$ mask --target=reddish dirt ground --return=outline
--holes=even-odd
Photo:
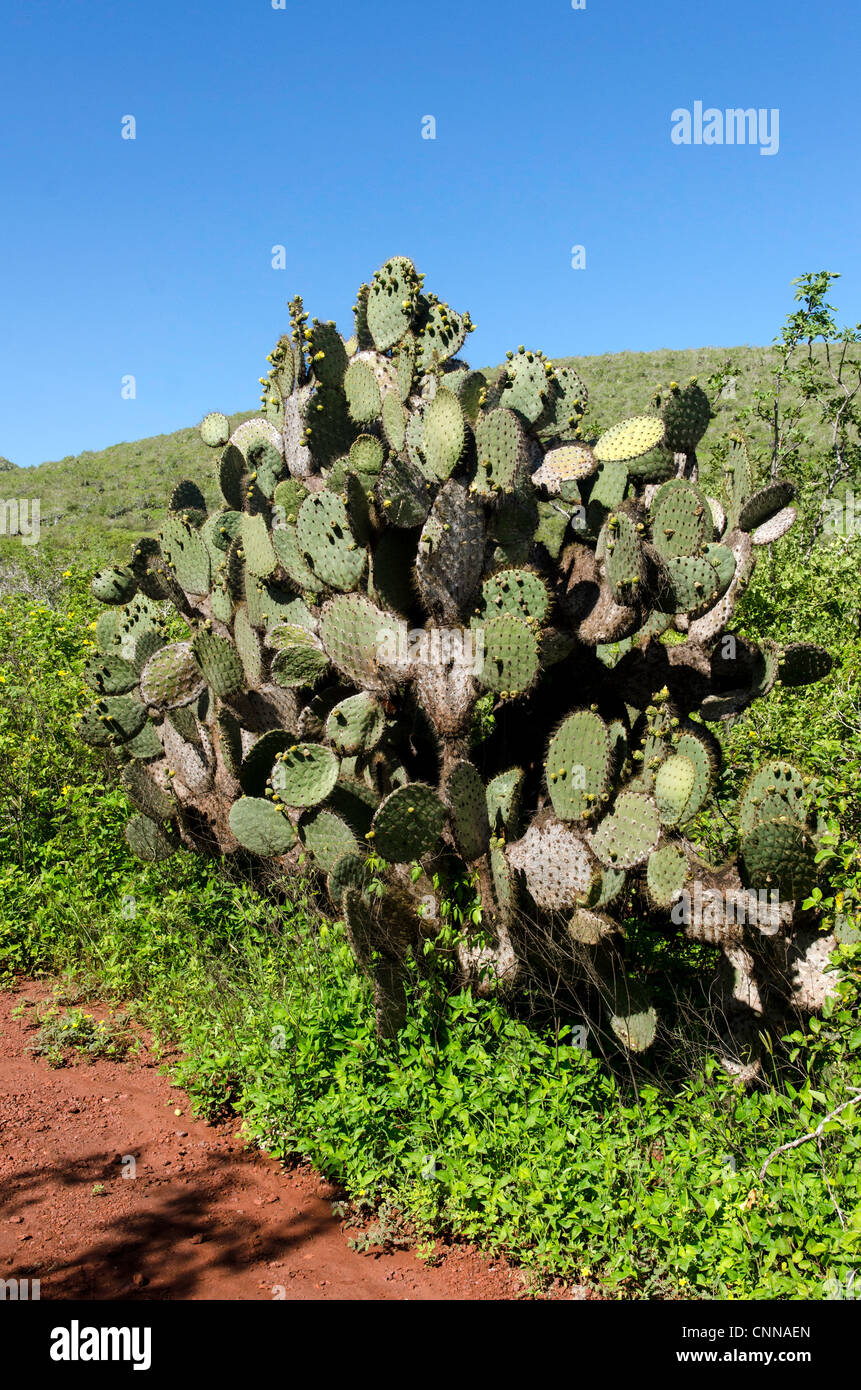
[[[289,1169],[261,1153],[248,1151],[236,1137],[237,1120],[214,1125],[193,1118],[187,1096],[172,1086],[147,1048],[123,1062],[79,1060],[57,1070],[25,1049],[35,1035],[33,1008],[13,1017],[20,1002],[51,998],[46,985],[21,984],[15,992],[0,992],[0,1278],[40,1278],[42,1299],[247,1300],[498,1300],[529,1296],[518,1271],[464,1246],[438,1246],[438,1263],[429,1267],[412,1251],[358,1253],[347,1244],[349,1234],[331,1210],[339,1192],[307,1166]],[[135,1177],[123,1178],[124,1156],[135,1159]],[[85,1007],[99,1019],[108,1012],[89,1002]],[[567,1296],[559,1287],[550,1296]]]

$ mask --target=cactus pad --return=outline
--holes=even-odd
[[[452,767],[445,782],[444,795],[449,808],[454,838],[466,862],[473,862],[487,851],[490,837],[490,827],[485,787],[478,770],[469,761],[461,760]]]
[[[326,738],[343,754],[354,754],[370,751],[378,744],[385,728],[386,714],[378,699],[368,692],[362,692],[337,704],[330,714],[326,723]]]
[[[128,845],[137,858],[147,862],[160,862],[174,855],[179,847],[179,841],[174,831],[167,830],[159,824],[143,815],[135,815],[126,826],[125,837]]]
[[[479,679],[484,687],[497,693],[513,696],[521,695],[535,682],[539,668],[539,643],[529,624],[523,619],[511,614],[504,614],[489,620],[484,627],[484,657]]]
[[[332,751],[322,745],[313,743],[293,744],[277,756],[271,775],[272,786],[275,793],[289,807],[308,807],[317,805],[328,797],[338,779],[339,761]]]
[[[591,838],[592,848],[602,864],[612,867],[629,869],[644,862],[655,848],[660,837],[661,823],[657,808],[649,797],[635,792],[622,792],[617,799],[613,811],[598,825]]]
[[[230,829],[242,846],[253,854],[266,857],[283,854],[290,850],[296,841],[296,833],[287,815],[269,801],[262,798],[245,796],[233,803],[229,815]]]
[[[660,418],[651,416],[636,416],[627,419],[613,426],[601,435],[594,448],[595,458],[600,462],[607,462],[632,460],[650,452],[664,439],[664,423]]]
[[[687,453],[694,451],[707,429],[711,418],[711,407],[707,396],[699,385],[693,382],[683,389],[671,390],[663,402],[662,411],[667,446],[673,451]]]
[[[529,893],[538,907],[552,911],[568,911],[588,900],[600,872],[585,842],[567,824],[553,820],[548,820],[541,824],[533,824],[522,839],[508,847],[506,856],[512,868],[523,873]]]
[[[366,551],[358,545],[351,530],[346,508],[340,498],[327,491],[309,495],[303,503],[298,516],[296,535],[299,546],[314,572],[323,583],[342,591],[348,591],[356,587],[364,571],[367,560]]]
[[[205,686],[205,678],[195,658],[191,644],[180,642],[161,648],[147,662],[141,674],[140,683],[141,697],[145,704],[157,708],[167,709],[189,704],[199,697]]]
[[[374,851],[384,859],[394,863],[418,860],[436,848],[447,818],[446,808],[434,790],[423,783],[411,783],[395,789],[381,804],[374,817],[371,834]]]
[[[610,732],[598,713],[582,710],[568,716],[550,740],[545,768],[548,787],[554,810],[560,819],[571,821],[592,818],[602,807],[602,802],[609,789],[612,765]]]

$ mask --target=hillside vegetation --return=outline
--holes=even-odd
[[[0,459],[0,470],[5,470],[3,496],[39,497],[44,538],[60,559],[84,552],[97,552],[99,561],[125,556],[129,545],[141,535],[155,533],[173,484],[186,477],[197,482],[211,505],[218,501],[212,457],[194,427],[67,457],[24,470]],[[614,421],[647,408],[654,389],[675,379],[683,383],[694,374],[710,391],[717,414],[707,437],[702,460],[707,472],[727,434],[753,411],[757,392],[767,392],[780,359],[777,348],[744,347],[630,352],[558,359],[559,365],[573,365],[585,381],[601,414],[591,406],[584,425],[587,433],[597,434]],[[824,430],[812,406],[804,412],[803,425],[812,445],[824,445]],[[769,453],[766,427],[757,419],[749,431],[756,453]],[[714,379],[723,370],[731,377],[730,384],[722,388]],[[251,411],[230,416],[232,428],[255,412]]]

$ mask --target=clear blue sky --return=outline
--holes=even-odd
[[[835,296],[842,319],[860,319],[858,134],[859,8],[855,0],[722,0],[721,4],[594,0],[574,11],[569,0],[287,0],[283,11],[257,0],[4,0],[0,22],[0,313],[0,453],[23,466],[195,423],[208,410],[252,407],[267,353],[286,323],[286,300],[301,291],[309,312],[351,331],[350,307],[358,284],[392,253],[412,255],[433,289],[476,320],[469,357],[478,366],[522,342],[554,355],[770,341],[791,304],[790,279],[810,269],[842,271]],[[767,157],[755,146],[677,146],[670,139],[672,111],[695,103],[780,110],[780,152]],[[287,270],[271,269],[271,247],[287,246]],[[574,244],[586,247],[586,270],[570,268]],[[122,400],[121,379],[136,376],[137,399]],[[136,140],[121,139],[121,119],[136,117]],[[437,139],[420,138],[425,115],[436,117]]]

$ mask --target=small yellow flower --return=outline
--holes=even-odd
[[[67,578],[67,577],[71,577],[72,573],[72,572],[68,570],[64,572],[63,573],[62,577]]]

